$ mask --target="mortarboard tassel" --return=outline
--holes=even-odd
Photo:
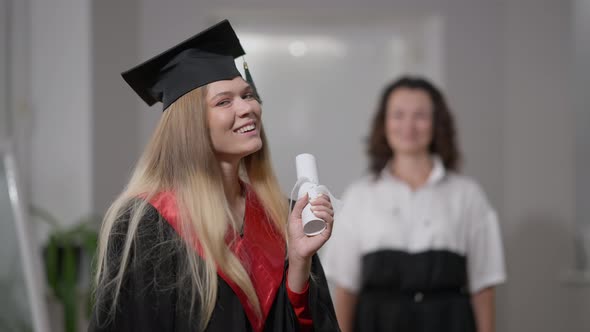
[[[262,101],[254,83],[253,79],[249,70],[247,62],[244,60],[243,64],[246,78],[246,80],[252,87],[254,91],[254,93],[259,103],[262,104]]]

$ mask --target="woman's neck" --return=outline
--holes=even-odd
[[[426,183],[432,171],[434,163],[431,157],[428,153],[421,153],[419,154],[396,154],[391,165],[391,170],[392,174],[410,186],[412,190],[416,190]]]
[[[231,204],[236,201],[243,197],[243,191],[239,179],[239,162],[231,162],[221,161],[220,166],[222,174],[222,178],[224,189],[225,194],[228,201]]]
[[[241,229],[244,218],[245,210],[245,197],[243,189],[239,179],[239,162],[233,162],[221,161],[220,164],[225,195],[232,212],[233,216],[238,224],[238,229]]]

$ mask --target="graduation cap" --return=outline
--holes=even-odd
[[[179,98],[189,92],[197,88],[219,80],[230,80],[241,75],[235,65],[234,59],[245,54],[240,42],[228,20],[224,20],[215,25],[182,42],[158,55],[131,69],[121,74],[124,79],[143,100],[150,106],[158,102],[163,102],[163,111]],[[258,96],[246,62],[244,62],[246,78]]]

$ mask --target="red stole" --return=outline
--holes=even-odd
[[[258,318],[243,291],[218,268],[217,274],[224,279],[238,297],[252,326],[254,331],[259,332],[263,330],[265,322],[283,278],[286,247],[284,238],[277,232],[253,190],[247,187],[246,205],[244,223],[244,230],[242,238],[235,230],[229,230],[226,240],[232,251],[240,260],[248,273],[255,289],[262,311],[262,317]],[[162,192],[149,201],[158,211],[163,218],[182,236],[178,218],[178,211],[174,194],[170,192]],[[194,241],[194,247],[202,258],[202,253],[198,241]]]

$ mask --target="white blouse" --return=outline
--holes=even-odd
[[[474,293],[484,288],[502,283],[506,278],[503,250],[497,216],[479,185],[468,177],[446,171],[440,159],[435,156],[433,169],[426,184],[415,191],[391,174],[388,166],[383,170],[380,178],[375,181],[372,176],[366,176],[349,187],[343,196],[343,209],[336,215],[333,234],[322,253],[322,261],[328,278],[339,286],[358,293],[360,286],[361,260],[364,255],[383,249],[390,249],[414,253],[419,253],[431,250],[447,250],[466,257],[470,292]]]

